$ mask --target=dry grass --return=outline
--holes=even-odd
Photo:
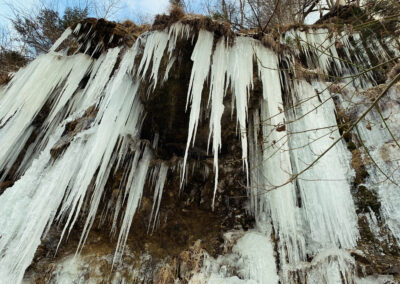
[[[189,281],[195,273],[199,273],[203,263],[204,255],[205,251],[204,250],[201,246],[201,241],[197,240],[194,245],[187,250],[183,251],[179,256],[179,261],[181,273],[183,272],[184,275],[179,275],[182,277],[186,280]]]
[[[162,267],[158,272],[156,277],[157,281],[157,283],[163,284],[167,284],[174,283],[176,278],[177,278],[177,264],[176,259],[174,259],[171,265],[167,264]]]
[[[0,73],[0,85],[4,85],[8,83],[11,79],[11,78],[8,73],[4,72],[5,73]]]
[[[273,33],[267,33],[269,34],[264,34],[262,38],[261,39],[262,44],[267,47],[271,49],[277,53],[278,54],[282,53],[285,47],[280,43],[279,38],[275,37]]]
[[[339,83],[335,84],[336,83],[333,83],[328,86],[328,91],[333,94],[340,94],[344,95],[346,92],[343,84]]]
[[[235,36],[235,33],[231,30],[229,22],[213,20],[209,17],[201,15],[187,14],[182,14],[177,10],[172,10],[169,15],[157,15],[151,28],[151,30],[162,30],[177,22],[181,22],[182,24],[186,24],[190,26],[195,30],[199,30],[203,29],[214,33],[216,37],[224,36],[228,38],[231,38]]]
[[[360,93],[362,95],[368,98],[369,100],[374,101],[377,96],[379,96],[386,87],[386,85],[384,84],[380,84],[382,85],[375,86],[368,89]]]
[[[393,67],[389,72],[387,75],[387,80],[391,81],[399,72],[400,74],[400,62],[393,66]]]
[[[352,151],[351,167],[357,172],[358,172],[363,169],[364,165],[364,163],[362,157],[361,151],[358,149],[356,149]]]
[[[176,22],[177,22],[185,17],[185,13],[181,7],[177,5],[172,5],[169,9],[169,13],[168,15],[164,14],[156,15],[154,20],[153,27],[154,28],[158,29],[160,28],[164,28]]]
[[[293,67],[293,71],[296,79],[299,80],[303,79],[309,82],[316,79],[320,80],[324,80],[326,76],[320,68],[312,69],[308,69],[303,66],[297,59],[295,59]]]

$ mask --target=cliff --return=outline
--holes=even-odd
[[[177,283],[331,283],[385,283],[400,279],[400,193],[398,184],[399,152],[399,87],[396,61],[400,53],[396,38],[327,22],[313,26],[282,27],[264,34],[257,31],[234,33],[223,23],[200,16],[171,15],[158,17],[152,27],[88,19],[66,30],[50,51],[16,73],[8,84],[0,87],[0,271],[0,279],[12,283]]]

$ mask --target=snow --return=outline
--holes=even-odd
[[[78,256],[69,256],[62,260],[62,261],[57,267],[53,274],[55,274],[55,278],[53,283],[62,284],[68,284],[73,283],[82,284],[86,282],[82,269],[84,263],[82,259]],[[94,282],[88,280],[92,283]]]
[[[205,283],[209,284],[224,283],[251,284],[262,284],[266,283],[271,284],[278,283],[279,279],[276,268],[273,246],[269,235],[255,230],[251,230],[244,233],[236,242],[233,247],[231,252],[214,258],[205,253],[204,257],[202,270],[194,275],[188,283]],[[237,275],[232,275],[232,271],[236,271]]]
[[[238,272],[247,279],[255,280],[258,283],[264,283],[267,281],[272,284],[274,283],[278,283],[279,279],[277,274],[273,248],[271,243],[269,237],[261,233],[255,232],[247,232],[242,238],[237,241],[236,245],[232,249],[233,253],[236,253],[242,257],[243,266]]]

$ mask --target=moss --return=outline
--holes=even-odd
[[[351,142],[352,136],[350,132],[346,132],[345,134],[344,132],[343,138],[344,138],[346,142]]]
[[[356,187],[365,181],[365,180],[369,175],[365,167],[362,157],[361,152],[357,149],[352,150],[352,155],[351,166],[355,171],[355,178],[353,182],[354,187]]]
[[[355,150],[356,148],[357,150],[357,147],[354,142],[350,141],[348,141],[347,144],[347,149],[351,151]]]
[[[362,213],[368,213],[369,211],[369,207],[378,217],[380,214],[380,210],[381,204],[375,192],[367,188],[366,186],[361,185],[357,187],[357,199],[356,204],[357,202],[358,211]]]

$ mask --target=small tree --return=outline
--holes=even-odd
[[[34,57],[38,54],[47,52],[48,50],[54,43],[68,26],[80,21],[88,16],[88,12],[87,8],[82,9],[74,7],[76,8],[67,8],[61,18],[57,11],[47,8],[42,8],[36,16],[24,15],[16,15],[14,19],[11,20],[20,40],[25,47],[28,54],[32,57]]]

